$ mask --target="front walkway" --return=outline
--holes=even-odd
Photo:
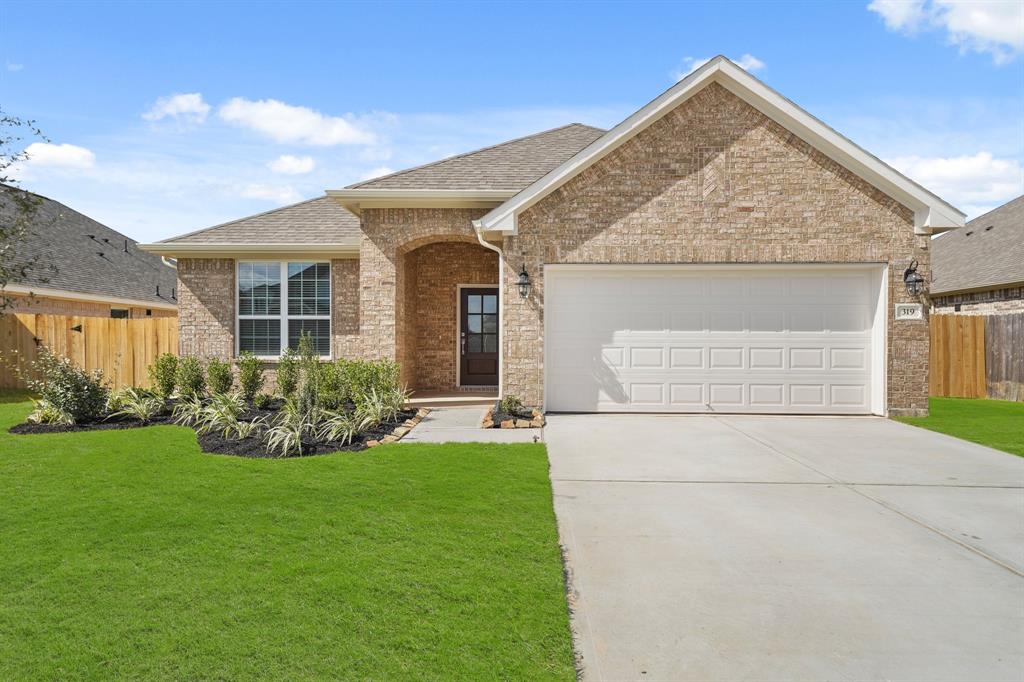
[[[559,526],[571,573],[574,630],[586,680],[824,680],[828,679],[1021,680],[1024,663],[1024,459],[938,434],[878,418],[712,417],[552,415],[545,430]]]
[[[430,413],[411,431],[399,443],[483,442],[504,443],[528,443],[542,440],[543,429],[484,429],[480,426],[487,407],[448,407],[432,408]]]

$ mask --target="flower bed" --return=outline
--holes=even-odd
[[[545,425],[544,413],[538,409],[525,408],[518,399],[513,396],[496,402],[494,406],[485,413],[481,424],[481,428],[540,428]]]

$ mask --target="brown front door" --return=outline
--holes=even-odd
[[[461,288],[460,293],[460,386],[498,386],[498,288]]]

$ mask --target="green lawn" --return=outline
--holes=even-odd
[[[1024,457],[1024,403],[982,399],[930,398],[930,416],[921,418],[897,418],[902,422],[940,432]]]
[[[369,452],[286,460],[255,460],[200,454],[191,430],[165,426],[137,430],[21,436],[6,432],[28,412],[27,402],[0,403],[0,679],[158,678],[163,679],[315,678],[376,679],[574,679],[573,657],[546,455],[541,445],[384,445]]]

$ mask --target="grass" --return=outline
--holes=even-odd
[[[0,404],[0,679],[252,679],[574,679],[573,657],[546,455],[541,445],[392,445],[361,453],[286,460],[255,460],[200,454],[192,431],[171,425],[124,431],[15,436],[6,432],[30,410],[25,401]]]
[[[929,417],[902,417],[899,421],[957,437],[1024,457],[1024,403],[981,399],[931,398],[929,402]]]

